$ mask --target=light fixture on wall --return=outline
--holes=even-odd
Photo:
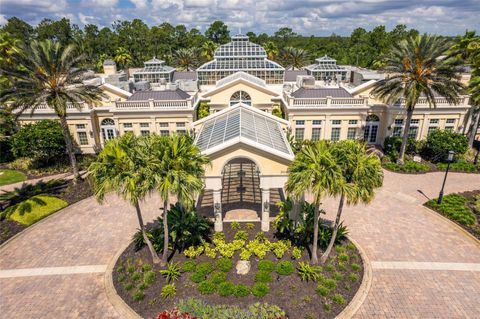
[[[220,212],[221,204],[217,202],[214,204],[214,208],[215,218],[220,218],[221,216],[221,210]]]
[[[264,211],[268,211],[269,209],[269,203],[270,202],[266,201],[264,203]]]

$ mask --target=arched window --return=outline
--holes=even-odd
[[[236,104],[241,103],[251,106],[251,98],[249,94],[244,91],[237,91],[231,96],[230,101],[230,106],[232,106]]]
[[[104,126],[115,125],[114,120],[109,118],[105,118],[107,119],[102,120],[101,125]]]
[[[379,122],[379,118],[378,116],[374,114],[371,114],[367,116],[366,121],[369,122]]]

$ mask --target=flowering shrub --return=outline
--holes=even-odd
[[[198,319],[198,317],[195,317],[191,315],[188,313],[181,313],[178,309],[174,308],[173,310],[169,311],[163,311],[162,313],[158,314],[157,319]]]

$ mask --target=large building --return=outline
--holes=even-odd
[[[82,110],[68,108],[68,122],[70,130],[82,152],[89,153],[98,152],[107,141],[128,132],[138,135],[155,134],[167,135],[175,132],[193,135],[200,150],[210,158],[212,165],[206,168],[205,190],[198,200],[198,210],[211,217],[215,216],[217,230],[222,228],[222,220],[237,218],[262,222],[262,229],[268,229],[270,217],[275,213],[275,202],[284,196],[283,189],[287,176],[287,169],[294,156],[287,137],[290,133],[297,140],[326,140],[361,139],[372,145],[381,145],[387,136],[402,136],[405,122],[405,111],[402,100],[393,105],[387,105],[369,94],[378,79],[366,71],[353,84],[351,73],[360,71],[338,66],[334,60],[328,57],[317,59],[315,64],[303,70],[289,71],[272,61],[268,60],[264,49],[244,36],[235,36],[230,43],[220,46],[215,53],[215,59],[201,66],[196,72],[178,72],[165,66],[162,61],[154,59],[145,63],[145,69],[133,76],[156,83],[155,90],[139,91],[132,93],[104,81],[101,86],[106,95],[100,106],[85,105]],[[423,139],[435,128],[460,131],[469,107],[469,96],[462,96],[458,104],[451,106],[443,96],[435,96],[437,107],[433,109],[429,107],[425,98],[421,98],[415,110],[409,134],[412,138]],[[55,117],[54,112],[45,106],[31,116],[28,111],[19,118],[23,123]],[[197,109],[201,103],[209,105],[210,115],[201,119],[197,118]],[[275,108],[282,109],[283,119],[271,114]]]

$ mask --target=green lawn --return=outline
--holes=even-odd
[[[67,206],[67,202],[52,196],[42,195],[37,195],[19,204],[9,218],[22,224],[28,226]]]
[[[12,170],[0,170],[0,186],[20,182],[26,180],[26,176],[22,173],[18,171]]]

